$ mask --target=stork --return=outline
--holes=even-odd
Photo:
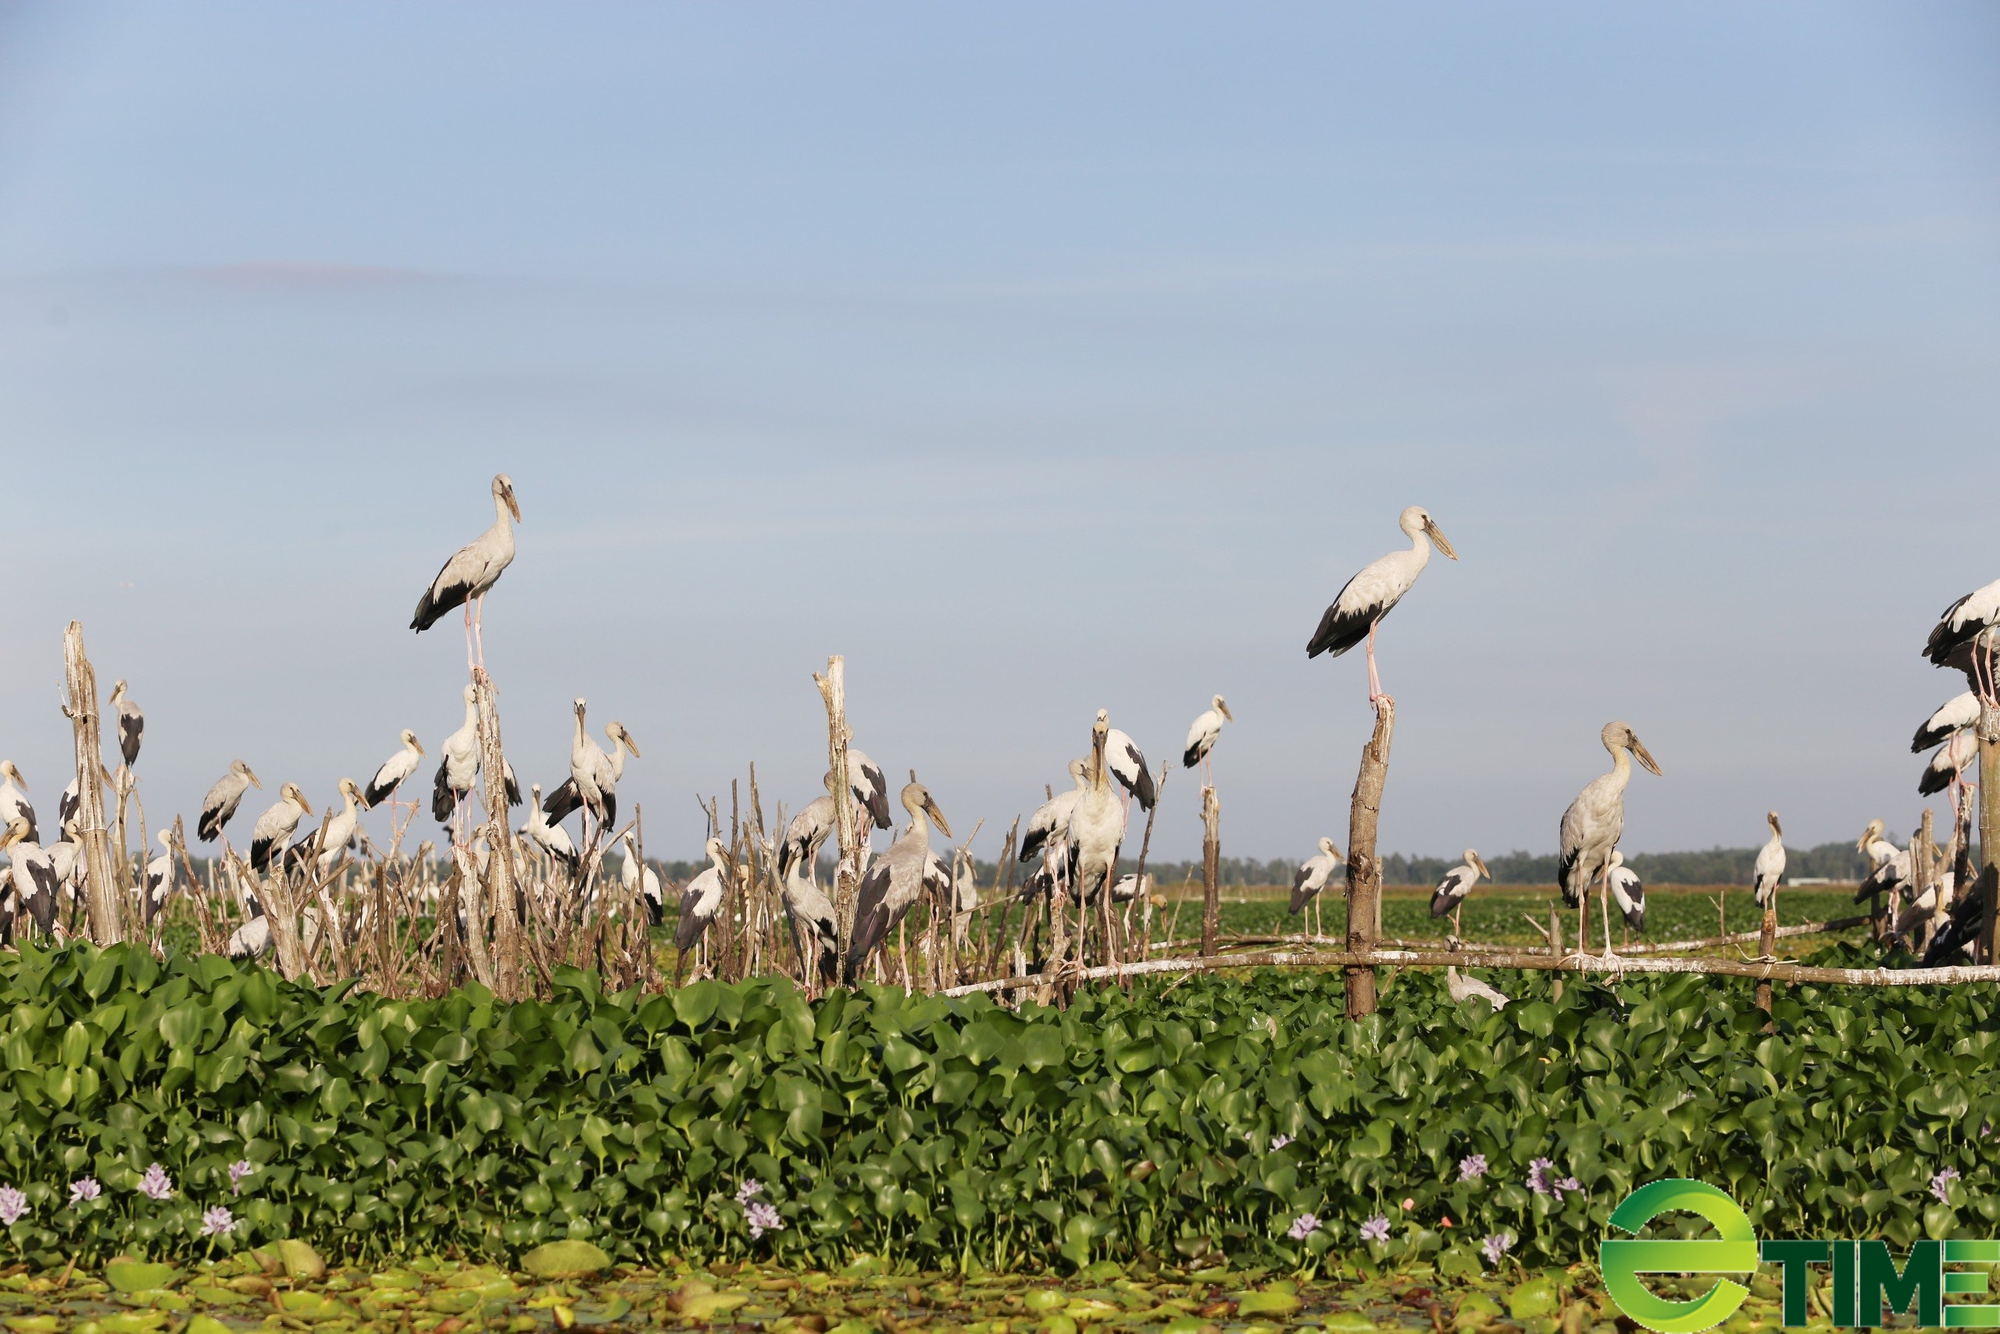
[[[1928,638],[1924,654],[1935,665],[1955,665],[1963,663],[1978,692],[1990,699],[2000,692],[1994,678],[1995,636],[1988,633],[2000,626],[2000,579],[1960,597],[1945,610]]]
[[[646,864],[638,852],[633,834],[628,830],[622,837],[623,857],[621,862],[620,883],[629,901],[635,897],[642,898],[649,924],[658,924],[663,914],[662,887],[658,873]]]
[[[1661,770],[1628,724],[1615,720],[1601,729],[1600,741],[1613,758],[1613,769],[1585,786],[1565,812],[1560,825],[1558,878],[1566,905],[1579,909],[1579,954],[1583,953],[1587,916],[1587,892],[1592,880],[1601,880],[1624,827],[1624,791],[1630,779],[1633,758],[1651,773],[1660,777]],[[1612,957],[1609,928],[1609,885],[1600,886],[1600,896],[1604,913],[1605,957]]]
[[[372,809],[391,797],[398,787],[415,772],[425,752],[413,731],[406,728],[400,732],[401,747],[380,765],[366,787],[363,799],[365,807]]]
[[[837,816],[835,797],[830,793],[816,798],[800,809],[790,822],[779,846],[777,861],[780,877],[788,876],[795,865],[802,865],[807,882],[816,885],[816,864],[819,853],[826,840],[836,832]]]
[[[524,839],[572,872],[577,868],[579,854],[567,831],[560,825],[549,822],[542,805],[540,784],[533,784],[531,790],[527,821],[519,832]],[[655,876],[654,896],[657,900],[657,880]]]
[[[1464,850],[1462,863],[1448,871],[1435,889],[1429,905],[1430,916],[1434,919],[1450,914],[1453,923],[1451,940],[1455,947],[1460,935],[1460,917],[1463,903],[1481,876],[1492,879],[1490,871],[1474,849],[1468,848]]]
[[[1962,771],[1979,760],[1979,745],[1973,728],[1965,728],[1953,733],[1931,758],[1920,780],[1918,790],[1920,795],[1931,796],[1960,784]],[[1954,791],[1953,799],[1956,806],[1957,797]]]
[[[1315,934],[1323,934],[1322,893],[1341,864],[1341,854],[1330,836],[1318,839],[1318,852],[1300,865],[1296,871],[1291,891],[1289,913],[1295,916],[1310,904],[1315,908]]]
[[[143,711],[127,695],[128,685],[123,678],[115,681],[109,701],[118,716],[117,729],[121,753],[126,767],[134,765],[140,749],[144,723]]]
[[[1190,727],[1184,747],[1183,766],[1192,770],[1198,763],[1203,766],[1204,785],[1212,786],[1212,773],[1209,763],[1209,758],[1225,722],[1234,720],[1222,694],[1212,696],[1211,708],[1198,715]]]
[[[156,837],[163,851],[148,862],[144,878],[143,919],[148,925],[159,915],[177,885],[173,864],[175,848],[171,829],[160,829]]]
[[[1910,752],[1918,753],[1947,741],[1953,734],[1976,725],[1980,712],[1980,702],[1976,692],[1968,690],[1941,705],[1915,733]]]
[[[623,724],[614,720],[606,726],[605,733],[611,744],[609,754],[589,735],[586,722],[587,702],[580,696],[573,701],[575,720],[571,751],[571,775],[548,799],[544,808],[552,821],[560,822],[572,811],[581,807],[597,818],[602,829],[616,824],[616,784],[622,776],[624,750],[636,758],[641,754]]]
[[[1031,814],[1022,838],[1018,859],[1022,862],[1031,861],[1047,847],[1061,849],[1067,846],[1072,815],[1083,791],[1089,784],[1087,763],[1082,760],[1073,760],[1068,767],[1074,785],[1072,789],[1057,793]]]
[[[210,788],[204,798],[197,823],[197,835],[203,842],[213,842],[220,837],[223,829],[233,817],[247,789],[252,786],[261,787],[261,782],[245,762],[239,759],[232,761],[229,771]]]
[[[861,880],[845,965],[846,981],[851,985],[858,979],[861,969],[875,949],[883,943],[890,929],[901,925],[910,908],[921,898],[931,872],[930,827],[933,820],[947,839],[951,837],[950,825],[923,784],[913,781],[904,787],[899,798],[912,822]],[[907,953],[904,974],[908,981]]]
[[[882,769],[863,752],[850,748],[847,752],[847,764],[850,782],[854,796],[869,812],[876,828],[886,830],[892,827],[893,819],[888,802],[886,778]]]
[[[56,917],[56,897],[60,880],[49,853],[31,838],[28,820],[18,815],[10,819],[4,832],[0,832],[0,848],[7,852],[10,862],[8,876],[11,887],[10,912],[6,914],[10,939],[17,930],[20,915],[25,912],[42,936],[52,934]]]
[[[339,862],[356,833],[363,794],[358,784],[351,779],[343,777],[339,782],[338,789],[343,799],[342,807],[331,816],[320,837],[317,870],[322,877],[328,875]]]
[[[253,869],[261,873],[268,869],[272,852],[292,835],[302,816],[314,814],[302,793],[294,784],[287,782],[280,786],[280,800],[260,815],[253,828],[250,862]]]
[[[5,780],[0,785],[0,829],[17,816],[25,819],[28,825],[28,839],[35,840],[38,836],[35,813],[25,793],[25,781],[12,760],[0,760],[0,778]]]
[[[1152,811],[1156,797],[1155,785],[1144,757],[1130,737],[1120,729],[1110,728],[1106,737],[1106,761],[1113,777],[1131,798],[1136,798],[1142,810]]]
[[[1769,908],[1775,900],[1775,895],[1784,875],[1786,864],[1786,854],[1779,817],[1776,812],[1767,812],[1767,823],[1771,831],[1771,837],[1759,851],[1753,867],[1753,895],[1756,905],[1761,909]]]
[[[1643,883],[1636,871],[1626,865],[1622,852],[1614,848],[1606,868],[1605,883],[1614,905],[1618,908],[1628,932],[1643,933],[1645,917],[1645,893]]]
[[[1455,966],[1448,965],[1446,969],[1446,981],[1448,992],[1455,1003],[1461,1003],[1469,999],[1477,999],[1488,1003],[1493,1011],[1498,1011],[1510,1003],[1509,998],[1488,984],[1480,980],[1461,976]]]
[[[1399,517],[1400,530],[1413,541],[1410,550],[1390,552],[1355,574],[1327,607],[1307,648],[1309,659],[1325,652],[1336,658],[1366,639],[1369,670],[1369,697],[1371,705],[1394,704],[1381,690],[1374,653],[1377,625],[1410,590],[1430,559],[1432,545],[1455,562],[1457,554],[1426,510],[1416,505],[1404,509]]]
[[[800,955],[803,981],[816,971],[823,984],[831,984],[837,978],[839,961],[838,917],[831,900],[807,873],[811,858],[795,856],[783,864],[782,901],[794,933],[794,943]]]
[[[1111,885],[1125,829],[1124,813],[1109,783],[1106,756],[1109,727],[1107,710],[1099,709],[1093,726],[1091,758],[1084,785],[1079,791],[1069,822],[1070,882],[1078,890],[1080,904],[1083,895]]]
[[[515,556],[515,543],[510,520],[520,522],[520,512],[511,481],[505,473],[494,476],[490,487],[495,509],[494,525],[448,559],[418,602],[410,628],[420,634],[454,607],[464,606],[469,672],[474,666],[474,651],[477,644],[477,662],[483,666],[483,640],[481,633],[484,598]]]
[[[478,732],[478,712],[474,687],[469,684],[461,689],[466,714],[461,727],[440,742],[441,760],[434,780],[432,802],[433,817],[439,824],[448,824],[461,803],[469,796],[480,773],[482,763]],[[503,759],[503,779],[506,804],[510,807],[520,804],[521,794],[518,781],[510,763]]]
[[[722,904],[726,878],[730,873],[730,859],[727,846],[717,837],[711,836],[706,843],[706,851],[712,865],[690,880],[682,893],[675,937],[677,951],[676,982],[678,986],[686,954],[702,940],[710,924],[719,912]]]

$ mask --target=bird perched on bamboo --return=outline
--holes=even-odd
[[[1607,865],[1604,879],[1613,906],[1617,908],[1628,931],[1642,934],[1645,920],[1645,892],[1642,880],[1632,868],[1626,865],[1621,851],[1614,849]]]
[[[10,819],[4,832],[0,832],[0,850],[5,850],[10,860],[8,879],[10,890],[9,910],[6,914],[7,940],[18,939],[23,915],[34,924],[38,934],[46,936],[52,933],[56,917],[56,900],[60,879],[49,852],[29,837],[30,827],[26,819],[17,815]]]
[[[839,964],[838,917],[831,900],[807,873],[811,858],[793,857],[783,865],[781,898],[794,934],[794,940],[807,974],[817,972],[822,983],[832,983],[838,975]]]
[[[292,836],[302,816],[314,814],[302,793],[294,784],[288,782],[281,785],[279,800],[260,815],[253,828],[250,861],[251,867],[261,873],[268,869],[272,853]]]
[[[1125,816],[1109,782],[1106,752],[1109,731],[1108,710],[1099,709],[1093,726],[1091,756],[1084,786],[1080,790],[1069,821],[1070,883],[1081,891],[1096,892],[1099,887],[1111,884],[1125,830]]]
[[[1786,854],[1779,817],[1775,811],[1767,813],[1767,822],[1772,835],[1756,856],[1753,871],[1753,898],[1760,909],[1770,907],[1785,872]]]
[[[1234,720],[1223,696],[1218,694],[1212,697],[1211,707],[1196,717],[1189,730],[1183,751],[1183,765],[1190,770],[1200,763],[1204,768],[1204,785],[1212,785],[1212,773],[1209,766],[1209,759],[1225,722]]]
[[[163,851],[148,862],[145,872],[142,903],[143,921],[149,924],[158,917],[176,887],[174,864],[175,848],[171,829],[160,829],[156,837]]]
[[[931,871],[930,828],[933,820],[947,839],[951,837],[950,825],[923,784],[912,781],[902,789],[900,801],[912,821],[863,877],[859,890],[845,965],[846,980],[851,984],[858,979],[862,966],[923,895]]]
[[[712,836],[705,843],[711,866],[692,878],[684,889],[680,904],[675,939],[678,955],[675,975],[678,986],[688,952],[702,941],[710,925],[720,910],[727,881],[733,872],[728,848],[719,838]]]
[[[1980,712],[1980,700],[1974,691],[1968,690],[1954,697],[1938,708],[1915,733],[1911,748],[1912,753],[1918,753],[1947,741],[1952,735],[1977,723]]]
[[[134,765],[140,750],[145,719],[138,705],[127,696],[128,686],[126,680],[120,679],[115,682],[109,701],[117,716],[117,729],[121,754],[127,767]]]
[[[1662,771],[1628,724],[1615,720],[1601,729],[1600,741],[1613,758],[1613,769],[1586,785],[1565,812],[1560,825],[1558,878],[1566,904],[1579,909],[1579,954],[1583,953],[1587,914],[1587,892],[1593,880],[1601,880],[1624,827],[1624,792],[1630,778],[1633,758],[1656,777]],[[1605,954],[1610,958],[1608,884],[1599,890],[1604,913]]]
[[[481,633],[484,598],[515,556],[515,543],[510,520],[520,522],[520,512],[511,481],[505,473],[494,476],[490,489],[496,511],[492,527],[448,558],[419,601],[410,628],[421,634],[452,608],[464,606],[469,671],[474,665],[476,647],[478,662],[483,664],[483,639]]]
[[[2000,627],[2000,579],[1961,597],[1947,607],[1928,637],[1924,654],[1933,665],[1964,665],[1977,690],[1990,698],[1998,690],[1993,676],[1995,636],[1986,633]]]
[[[345,853],[357,833],[362,794],[360,787],[349,777],[339,781],[338,790],[343,799],[342,807],[334,813],[314,840],[317,850],[316,867],[322,876],[331,872]]]
[[[847,763],[851,788],[856,799],[866,808],[876,828],[886,830],[892,827],[893,819],[888,800],[886,778],[882,769],[862,751],[851,748],[847,752]]]
[[[1087,762],[1074,759],[1067,768],[1074,786],[1051,797],[1031,814],[1022,836],[1018,859],[1023,862],[1031,861],[1049,847],[1061,849],[1067,845],[1071,817],[1083,791],[1089,784]]]
[[[1963,770],[1977,763],[1979,756],[1979,746],[1974,730],[1967,728],[1953,733],[1931,758],[1919,782],[1919,794],[1925,796],[1936,795],[1959,783]]]
[[[1366,640],[1369,671],[1369,697],[1371,705],[1394,702],[1381,691],[1374,650],[1378,624],[1410,590],[1430,559],[1432,545],[1455,562],[1457,554],[1426,510],[1416,505],[1402,510],[1398,526],[1412,541],[1412,548],[1389,553],[1355,573],[1327,607],[1307,647],[1309,659],[1326,652],[1335,658]]]
[[[635,895],[642,900],[649,924],[657,924],[663,916],[662,886],[658,873],[646,864],[638,852],[633,834],[628,829],[622,837],[623,858],[621,863],[620,884],[629,900]]]
[[[247,789],[252,786],[261,787],[261,782],[245,762],[239,759],[232,761],[229,771],[210,788],[204,798],[197,822],[197,835],[203,842],[213,842],[220,837],[223,829],[233,817]]]
[[[440,742],[441,760],[434,780],[432,806],[433,818],[441,824],[449,823],[458,807],[471,793],[481,768],[478,722],[477,696],[473,685],[462,687],[465,716],[461,727]],[[505,800],[509,808],[521,804],[521,792],[511,764],[503,759]]]
[[[520,830],[521,836],[531,845],[549,856],[570,871],[574,871],[578,862],[579,854],[569,834],[561,825],[550,823],[542,806],[540,784],[531,786],[527,821]]]
[[[1321,896],[1342,863],[1341,853],[1330,836],[1318,839],[1318,852],[1300,865],[1296,871],[1291,891],[1289,914],[1298,915],[1310,904],[1315,910],[1315,933],[1323,933],[1323,910],[1321,906]]]
[[[1152,811],[1156,797],[1155,785],[1143,754],[1129,736],[1120,729],[1110,728],[1106,737],[1106,763],[1113,777],[1130,797],[1137,800],[1142,810]]]
[[[400,734],[401,746],[380,765],[364,791],[363,800],[366,807],[372,809],[391,797],[398,787],[415,772],[425,752],[413,731],[404,728]]]
[[[25,791],[25,781],[12,759],[0,760],[0,793],[0,829],[17,816],[26,820],[28,827],[28,839],[33,840],[38,837],[35,813]]]
[[[1460,917],[1463,903],[1481,876],[1491,879],[1491,873],[1474,849],[1468,848],[1464,850],[1462,863],[1448,871],[1435,889],[1430,902],[1430,916],[1435,919],[1450,915],[1452,919],[1452,942],[1456,943],[1460,935]]]
[[[789,823],[778,848],[777,863],[780,878],[788,876],[794,866],[802,866],[807,881],[816,885],[816,862],[825,841],[837,832],[837,812],[830,772],[827,776],[828,793],[814,799],[798,811]],[[868,818],[858,806],[851,813],[857,821]]]
[[[616,786],[622,775],[625,750],[637,759],[641,754],[623,724],[613,719],[604,730],[610,745],[609,753],[589,735],[586,722],[587,702],[580,696],[573,701],[574,719],[570,777],[557,787],[544,805],[550,820],[560,822],[576,809],[587,809],[605,828],[616,824]]]

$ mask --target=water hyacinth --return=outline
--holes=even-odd
[[[1310,1211],[1298,1216],[1291,1225],[1286,1235],[1293,1241],[1304,1241],[1318,1231],[1322,1222]]]
[[[0,1225],[11,1226],[28,1212],[28,1202],[24,1193],[11,1185],[0,1186]]]
[[[1497,1266],[1511,1248],[1513,1241],[1512,1233],[1497,1233],[1488,1235],[1482,1244],[1482,1254],[1489,1265]]]
[[[227,1207],[217,1205],[206,1210],[203,1216],[202,1235],[209,1237],[225,1235],[233,1231],[236,1224],[231,1211]]]
[[[1460,1160],[1458,1181],[1462,1182],[1479,1180],[1485,1176],[1489,1169],[1488,1161],[1485,1155],[1475,1153]]]
[[[73,1206],[100,1198],[102,1191],[100,1184],[93,1178],[85,1176],[74,1181],[69,1186],[70,1204]]]
[[[1949,1189],[1950,1183],[1959,1179],[1961,1174],[1954,1168],[1946,1167],[1937,1172],[1930,1181],[1929,1188],[1931,1194],[1941,1203],[1949,1203]]]
[[[240,1195],[243,1179],[252,1174],[256,1170],[254,1165],[247,1160],[239,1160],[229,1165],[227,1170],[232,1189],[232,1193]]]
[[[1366,1242],[1387,1241],[1390,1231],[1390,1224],[1386,1215],[1377,1214],[1364,1221],[1360,1228],[1360,1238]]]
[[[171,1197],[174,1193],[171,1179],[160,1164],[156,1163],[151,1164],[138,1183],[137,1188],[140,1192],[155,1200],[163,1201]]]
[[[1286,1134],[1280,1134],[1273,1137],[1270,1142],[1270,1149],[1274,1151],[1282,1149],[1293,1142],[1293,1137]]]
[[[1552,1160],[1542,1157],[1531,1160],[1527,1182],[1530,1189],[1536,1194],[1549,1195],[1554,1193],[1554,1188],[1550,1178],[1550,1173],[1553,1166]]]
[[[749,1202],[746,1209],[746,1218],[753,1239],[759,1239],[767,1232],[784,1231],[787,1225],[784,1219],[772,1205],[760,1200]]]

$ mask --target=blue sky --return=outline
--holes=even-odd
[[[1407,851],[1550,849],[1567,800],[1605,764],[1597,729],[1630,720],[1667,772],[1634,781],[1626,842],[1637,850],[1759,842],[1771,806],[1799,844],[1917,823],[1915,724],[1959,686],[1916,657],[1939,609],[2000,572],[1973,502],[2000,482],[2000,17],[1980,6],[1099,6],[19,6],[0,9],[0,431],[10,594],[0,648],[0,744],[47,808],[65,779],[67,727],[56,710],[62,625],[82,618],[102,677],[126,676],[150,718],[141,774],[149,812],[187,811],[235,755],[320,802],[382,760],[405,725],[432,745],[459,722],[457,627],[410,635],[409,610],[441,560],[488,522],[487,479],[508,470],[524,506],[519,558],[488,604],[488,645],[516,767],[546,784],[565,773],[571,696],[640,740],[622,794],[646,804],[649,851],[686,856],[700,844],[696,803],[756,762],[769,804],[814,796],[825,743],[810,671],[845,653],[859,742],[897,776],[914,766],[962,834],[983,817],[982,855],[1081,750],[1098,706],[1161,760],[1218,689],[1239,715],[1217,753],[1226,852],[1303,858],[1323,832],[1345,843],[1345,802],[1369,724],[1362,659],[1305,660],[1317,614],[1354,569],[1398,544],[1396,511],[1423,503],[1457,546],[1383,626],[1382,674],[1401,704],[1382,846]],[[1195,783],[1170,781],[1154,847],[1172,857],[1198,847]]]

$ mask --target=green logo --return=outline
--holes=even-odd
[[[1721,1323],[1737,1311],[1748,1296],[1748,1287],[1722,1278],[1697,1300],[1669,1301],[1654,1294],[1637,1277],[1644,1273],[1744,1274],[1766,1263],[1780,1266],[1784,1327],[1807,1326],[1811,1266],[1831,1268],[1831,1324],[1837,1328],[1871,1329],[1885,1324],[1885,1311],[1914,1316],[1921,1327],[1955,1329],[2000,1329],[2000,1305],[1948,1303],[1946,1296],[1988,1292],[1985,1273],[1946,1272],[1946,1265],[2000,1265],[2000,1241],[1916,1241],[1899,1269],[1885,1241],[1756,1240],[1749,1218],[1727,1193],[1706,1183],[1670,1178],[1644,1186],[1627,1198],[1610,1217],[1611,1226],[1635,1235],[1662,1213],[1694,1212],[1715,1227],[1718,1240],[1608,1239],[1600,1243],[1600,1266],[1608,1296],[1633,1321],[1660,1334],[1698,1334]]]

